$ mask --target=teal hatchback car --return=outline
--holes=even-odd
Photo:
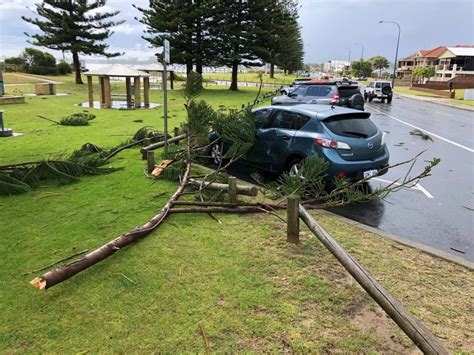
[[[242,163],[261,169],[276,173],[287,171],[293,174],[299,174],[300,163],[305,157],[316,155],[325,159],[330,164],[326,175],[330,178],[335,176],[344,177],[354,181],[377,175],[383,175],[388,167],[389,153],[386,144],[386,134],[377,127],[370,118],[371,113],[337,106],[304,104],[292,106],[271,106],[259,108],[253,111],[257,129],[257,135],[255,143],[242,160]],[[219,164],[223,156],[222,148],[226,145],[217,143],[211,146],[211,156],[214,163]],[[210,134],[211,141],[217,138],[214,134]]]

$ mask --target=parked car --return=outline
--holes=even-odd
[[[328,105],[343,106],[360,110],[364,110],[364,99],[360,91],[358,84],[353,84],[350,82],[337,82],[324,80],[321,80],[301,85],[287,95],[279,96],[272,98],[272,105],[295,105],[304,103],[307,104],[323,104]]]
[[[312,80],[312,79],[308,77],[309,78],[299,78],[294,80],[289,86],[283,87],[280,89],[280,93],[283,95],[287,95],[302,84],[306,83]]]
[[[253,110],[257,129],[257,137],[255,143],[242,160],[245,164],[271,172],[278,173],[285,171],[298,175],[301,161],[306,157],[316,155],[328,161],[329,165],[327,176],[328,180],[335,176],[344,177],[354,181],[377,175],[383,175],[388,167],[389,153],[386,144],[386,134],[375,125],[370,118],[370,113],[341,107],[332,108],[325,105],[302,104],[295,106],[269,106]],[[210,147],[210,155],[214,164],[219,165],[228,146],[225,142],[217,142]],[[211,133],[209,137],[211,143],[219,138],[216,133]]]
[[[364,97],[365,101],[371,102],[375,98],[380,99],[382,103],[385,103],[385,99],[389,105],[392,101],[393,97],[392,85],[390,81],[374,81],[365,87],[364,92]]]

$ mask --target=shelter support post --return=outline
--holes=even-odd
[[[126,77],[126,94],[127,108],[131,108],[132,106],[132,100],[131,85],[131,81],[130,77]]]
[[[143,77],[144,96],[144,107],[147,108],[148,108],[150,103],[149,98],[149,92],[150,84],[149,77]]]
[[[93,108],[94,104],[93,95],[93,87],[92,78],[91,76],[87,76],[88,90],[88,102],[89,108]]]
[[[141,106],[141,97],[140,90],[141,92],[140,81],[140,77],[134,77],[134,92],[135,108],[140,108]]]

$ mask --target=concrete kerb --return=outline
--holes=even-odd
[[[407,98],[420,101],[428,102],[448,107],[456,108],[469,111],[474,112],[474,106],[469,106],[461,104],[457,105],[449,102],[443,101],[441,100],[448,100],[450,99],[423,97],[425,96],[419,96],[407,94],[399,93],[395,92],[395,95],[400,97]]]
[[[430,255],[458,264],[471,270],[474,270],[474,263],[468,261],[462,258],[422,244],[401,237],[361,223],[339,215],[333,212],[325,210],[318,210],[318,211],[340,220],[345,223],[355,226],[359,228],[396,242],[403,245],[420,250]],[[238,184],[260,187],[252,183],[239,179],[238,180]],[[194,164],[198,167],[208,172],[215,171],[212,169],[198,164]]]

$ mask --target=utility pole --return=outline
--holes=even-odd
[[[168,118],[167,95],[167,64],[170,60],[170,51],[169,42],[166,38],[164,41],[163,50],[163,84],[164,106],[164,148],[166,152],[168,148]]]
[[[396,75],[397,62],[398,56],[399,45],[401,30],[400,26],[397,22],[391,21],[385,21],[381,20],[380,22],[379,20],[379,24],[384,23],[390,23],[395,24],[398,28],[398,34],[396,50],[395,55],[395,59],[393,72],[392,83],[392,88],[394,87]]]

